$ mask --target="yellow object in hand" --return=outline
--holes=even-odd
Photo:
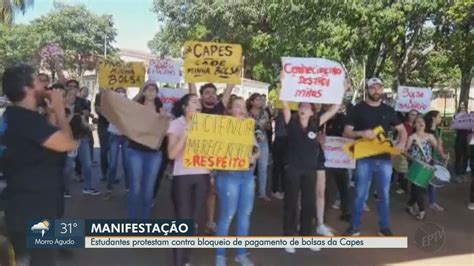
[[[386,139],[384,135],[384,129],[380,126],[376,127],[373,130],[377,137],[373,139],[368,139],[362,138],[354,141],[343,146],[343,150],[353,159],[359,159],[373,156],[381,154],[387,154],[396,155],[401,154],[399,150],[393,147],[391,141]]]

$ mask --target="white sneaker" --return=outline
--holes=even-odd
[[[284,198],[283,193],[277,192],[276,193],[272,193],[272,197],[279,200],[283,200]]]
[[[340,209],[341,202],[339,201],[341,200],[336,200],[332,206],[332,208],[337,210]]]
[[[314,248],[310,248],[308,249],[314,252],[319,252],[321,249],[318,247],[312,247]]]
[[[366,203],[365,202],[363,209],[365,211],[370,211],[370,209]]]
[[[285,248],[285,251],[290,254],[294,254],[296,251],[296,249],[291,247],[287,248]]]
[[[317,225],[316,232],[318,235],[327,236],[334,236],[333,230],[329,227],[323,224],[318,226]]]
[[[469,203],[467,207],[469,210],[474,210],[474,203]]]

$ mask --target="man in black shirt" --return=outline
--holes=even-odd
[[[30,260],[30,265],[55,265],[54,249],[37,249],[27,250],[26,245],[26,221],[32,219],[58,219],[63,213],[63,171],[65,152],[73,150],[77,147],[77,143],[73,141],[69,124],[66,118],[62,90],[55,90],[46,92],[32,67],[24,65],[8,69],[4,72],[2,80],[3,90],[13,105],[7,109],[4,115],[7,125],[3,141],[6,147],[5,160],[6,164],[4,172],[7,179],[6,197],[7,201],[6,212],[6,221],[9,237],[13,245],[17,260]],[[38,104],[46,100],[47,105],[48,119],[37,112]]]
[[[368,186],[374,176],[377,180],[375,183],[377,187],[377,192],[379,199],[377,203],[380,230],[379,235],[389,236],[392,235],[389,224],[389,191],[392,172],[392,166],[390,154],[382,154],[357,160],[355,175],[355,187],[356,195],[354,201],[352,212],[351,225],[347,233],[354,236],[359,235],[360,223],[363,206],[368,192]],[[346,124],[344,132],[345,136],[351,138],[360,138],[373,139],[377,137],[373,129],[381,125],[385,132],[389,132],[392,125],[398,131],[399,141],[395,146],[401,151],[403,151],[406,143],[407,135],[406,131],[402,123],[398,118],[393,108],[382,103],[383,85],[380,79],[376,78],[370,78],[367,83],[367,99],[353,107],[347,116]]]

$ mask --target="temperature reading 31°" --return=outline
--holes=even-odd
[[[61,223],[61,227],[60,234],[72,234],[73,230],[73,229],[78,227],[78,224],[76,223],[63,223],[65,222]]]

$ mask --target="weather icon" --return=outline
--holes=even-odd
[[[41,232],[42,237],[44,236],[45,232],[49,230],[49,228],[50,224],[48,220],[44,220],[36,224],[34,224],[31,228],[31,229],[34,233],[38,233]]]

